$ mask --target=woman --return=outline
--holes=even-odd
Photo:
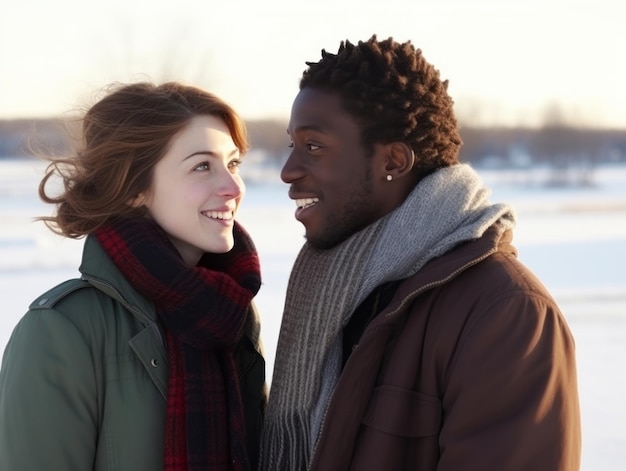
[[[88,110],[83,119],[83,145],[75,158],[52,161],[38,189],[43,201],[57,205],[55,216],[41,218],[54,231],[70,238],[86,237],[79,279],[64,282],[36,299],[14,331],[5,351],[0,377],[0,467],[3,471],[52,470],[243,470],[256,468],[260,423],[265,400],[265,365],[260,353],[258,317],[252,301],[261,284],[258,256],[252,241],[235,217],[245,189],[237,168],[248,147],[244,124],[229,105],[210,93],[174,82],[161,85],[141,83],[119,86]],[[63,185],[62,193],[52,195],[47,184],[59,176]]]

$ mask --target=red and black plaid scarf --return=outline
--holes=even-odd
[[[107,253],[136,290],[155,304],[158,315],[165,329],[169,361],[169,371],[165,444],[165,471],[230,470],[249,470],[245,441],[245,425],[238,379],[233,353],[234,348],[243,335],[248,308],[261,283],[259,261],[254,244],[244,229],[236,222],[234,229],[235,243],[232,250],[224,254],[205,254],[195,268],[187,267],[163,230],[154,222],[143,217],[130,220],[120,220],[99,229],[95,235]]]

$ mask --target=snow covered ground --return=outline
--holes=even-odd
[[[519,220],[514,239],[521,260],[533,269],[549,288],[561,305],[576,339],[583,424],[583,471],[621,471],[626,467],[626,369],[621,362],[626,359],[626,166],[606,166],[595,171],[592,187],[547,187],[545,175],[538,168],[515,172],[478,170],[493,190],[492,201],[508,201],[516,207]],[[0,318],[0,353],[4,350],[12,329],[32,299],[51,286],[77,274],[82,242],[62,239],[53,235],[40,223],[31,222],[34,216],[49,214],[51,209],[39,202],[35,190],[42,173],[42,164],[28,160],[0,160],[0,295],[5,307]],[[291,265],[303,240],[303,229],[293,218],[295,206],[286,197],[286,188],[275,175],[274,181],[250,182],[239,218],[255,239],[261,256],[264,283],[256,300],[262,315],[268,370],[271,374],[286,285]]]

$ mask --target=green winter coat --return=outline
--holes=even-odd
[[[81,266],[82,280],[69,280],[52,289],[34,301],[15,329],[6,347],[0,372],[0,470],[5,471],[105,471],[155,471],[163,469],[164,435],[168,370],[166,349],[153,304],[137,293],[122,275],[94,238],[87,237]],[[248,445],[251,462],[256,463],[262,412],[265,402],[265,368],[257,336],[253,339],[245,335],[236,350],[246,419]],[[251,319],[257,315],[254,306],[250,310]]]

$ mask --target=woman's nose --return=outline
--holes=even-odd
[[[244,182],[239,173],[233,173],[227,170],[223,174],[223,176],[220,180],[219,193],[225,196],[236,198],[240,197],[245,191],[245,186]]]

